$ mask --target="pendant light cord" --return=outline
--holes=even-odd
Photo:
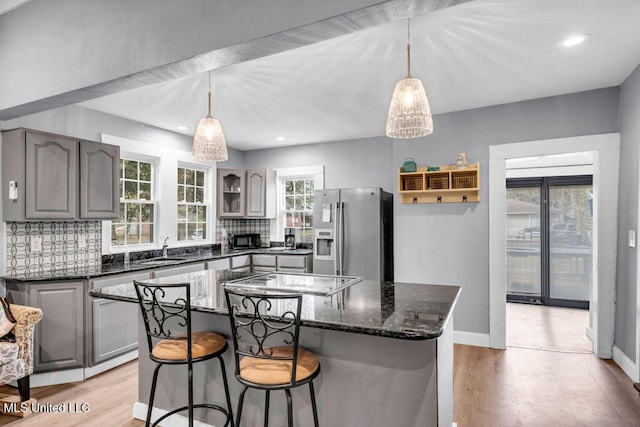
[[[411,78],[410,63],[410,20],[408,17],[407,22],[407,40],[408,38],[407,47],[407,71],[408,69],[407,76],[409,78]]]
[[[206,116],[210,118],[212,117],[211,114],[211,73],[209,70],[208,75],[208,116]]]

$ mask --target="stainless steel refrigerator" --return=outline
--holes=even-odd
[[[350,188],[346,189],[316,190],[314,197],[314,249],[313,272],[317,274],[360,276],[367,280],[382,281],[393,281],[393,195],[378,188]]]

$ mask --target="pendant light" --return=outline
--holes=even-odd
[[[410,27],[409,20],[407,20],[407,32],[408,36],[407,51],[407,77],[396,84],[395,88],[389,109],[386,128],[386,135],[392,138],[401,138],[401,139],[422,137],[433,133],[433,124],[431,110],[422,81],[411,77],[410,60]]]
[[[208,96],[208,115],[199,121],[194,137],[192,152],[193,159],[202,161],[215,162],[228,160],[228,156],[225,138],[219,121],[211,116],[211,76],[209,70],[208,77],[208,83],[209,87]]]

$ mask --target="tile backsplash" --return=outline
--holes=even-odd
[[[63,222],[57,221],[55,222],[6,222],[6,274],[27,274],[67,268],[86,268],[101,265],[102,240],[101,242],[102,221],[91,221]],[[41,238],[41,251],[31,251],[33,238]],[[80,247],[79,236],[83,236],[86,243],[85,247]]]
[[[227,235],[232,234],[259,233],[262,245],[263,246],[270,246],[270,219],[218,219],[216,226],[216,242],[224,249],[228,248],[228,244]]]

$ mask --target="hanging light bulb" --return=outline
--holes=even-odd
[[[420,80],[411,77],[410,62],[410,28],[408,19],[407,25],[408,31],[407,58],[407,77],[396,84],[389,109],[386,128],[386,135],[392,138],[414,138],[428,135],[433,132],[433,124],[431,110],[423,84]]]
[[[228,156],[225,138],[219,121],[211,116],[211,77],[209,70],[208,79],[209,77],[208,106],[208,115],[199,121],[194,137],[192,152],[193,159],[203,161],[215,162],[228,160]]]

